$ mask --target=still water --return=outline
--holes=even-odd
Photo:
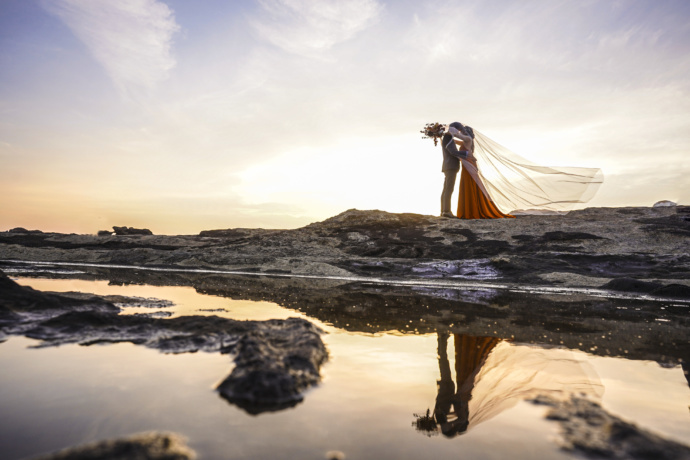
[[[0,451],[5,459],[22,459],[74,445],[151,430],[177,432],[187,437],[189,446],[205,459],[295,458],[324,459],[328,451],[340,451],[349,459],[457,458],[488,459],[574,458],[559,448],[559,425],[543,418],[547,409],[524,400],[539,394],[578,394],[600,403],[607,411],[671,439],[690,445],[690,389],[680,366],[643,359],[623,359],[550,344],[526,343],[498,334],[477,335],[431,326],[406,333],[404,328],[352,328],[349,323],[328,320],[328,315],[308,315],[309,309],[287,308],[275,302],[216,296],[188,286],[113,283],[104,280],[15,277],[18,283],[45,291],[78,291],[104,295],[123,295],[170,300],[173,305],[157,310],[175,315],[216,315],[236,319],[304,318],[322,327],[330,358],[322,370],[323,382],[306,393],[303,403],[281,411],[251,415],[221,398],[213,389],[232,371],[231,356],[211,353],[168,354],[127,343],[87,346],[32,348],[40,342],[22,337],[11,337],[0,345]],[[354,316],[363,303],[354,295],[350,311]],[[122,314],[154,312],[149,308],[127,308]]]

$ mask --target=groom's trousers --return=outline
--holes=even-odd
[[[452,213],[451,208],[451,199],[455,186],[456,179],[458,172],[457,170],[452,170],[450,171],[444,171],[445,177],[444,185],[443,190],[441,197],[441,213],[448,212]]]

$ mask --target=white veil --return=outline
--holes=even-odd
[[[529,209],[559,211],[570,211],[576,204],[588,202],[594,195],[603,181],[603,174],[599,168],[567,167],[551,167],[537,165],[507,149],[474,129],[474,155],[477,160],[478,173],[493,202],[504,212]]]

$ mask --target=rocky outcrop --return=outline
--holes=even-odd
[[[690,286],[690,206],[652,208],[591,208],[562,215],[524,215],[514,219],[476,220],[446,219],[416,214],[396,214],[379,211],[350,210],[322,222],[291,230],[235,229],[205,231],[198,236],[85,235],[0,233],[0,260],[17,260],[114,264],[157,267],[190,267],[245,272],[338,277],[357,276],[396,279],[498,280],[510,286],[535,286],[599,288],[616,279],[627,278],[671,288],[647,294],[687,298],[687,292],[673,285]],[[619,283],[615,289],[622,289],[626,283]]]
[[[42,346],[52,346],[70,343],[85,345],[126,342],[157,349],[166,353],[182,353],[199,351],[229,353],[234,356],[235,365],[230,375],[218,388],[220,395],[252,413],[278,409],[301,402],[303,391],[320,382],[320,367],[327,359],[328,355],[320,336],[322,332],[310,322],[298,318],[262,321],[239,321],[213,316],[188,316],[164,319],[147,315],[119,315],[120,306],[99,297],[80,294],[72,295],[45,293],[17,285],[0,271],[0,339],[5,335],[21,335],[42,341]],[[127,298],[119,296],[112,299],[123,305],[128,304]],[[141,304],[141,299],[133,298],[133,304]]]
[[[37,234],[43,233],[42,231],[38,230],[27,230],[26,228],[20,227],[16,227],[9,230],[8,229],[8,233]]]
[[[113,226],[113,230],[116,235],[153,235],[152,231],[148,229],[140,229],[131,227],[121,226],[123,227]]]
[[[133,435],[128,437],[101,441],[75,447],[68,448],[48,455],[38,457],[33,460],[161,460],[192,460],[197,458],[196,453],[186,445],[186,439],[178,434],[170,433],[149,432]]]

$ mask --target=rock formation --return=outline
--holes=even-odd
[[[338,277],[357,276],[393,279],[429,279],[495,281],[514,286],[535,286],[599,288],[620,277],[654,283],[663,287],[673,285],[690,286],[690,206],[653,208],[591,208],[562,215],[527,215],[512,219],[482,220],[453,220],[415,214],[394,214],[381,211],[350,210],[322,222],[291,230],[236,229],[203,231],[199,236],[149,236],[115,235],[111,236],[17,233],[0,233],[0,260],[13,260],[113,264],[159,267],[191,267],[246,272]],[[653,295],[688,298],[687,290],[673,286],[665,291],[648,292]],[[631,284],[614,282],[609,289],[622,289]]]
[[[193,460],[197,458],[195,452],[187,446],[185,438],[173,433],[165,433],[152,432],[133,435],[128,437],[101,441],[75,447],[68,448],[48,455],[38,457],[33,460],[161,460]]]

